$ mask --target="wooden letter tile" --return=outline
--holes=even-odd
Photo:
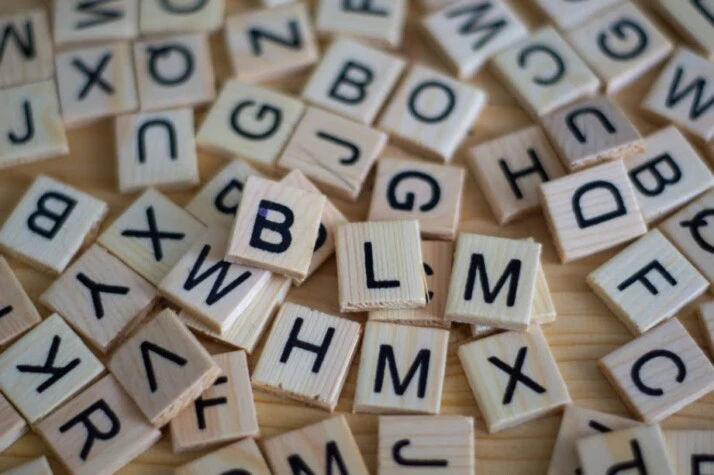
[[[104,368],[100,362],[59,315],[53,314],[22,337],[0,355],[0,388],[5,395],[31,424],[46,415],[86,385],[101,373]]]
[[[618,2],[618,0],[604,0],[580,2],[573,2],[569,0],[536,0],[537,4],[560,29],[570,29],[581,24],[599,12],[604,10]]]
[[[604,357],[599,362],[600,368],[631,410],[642,420],[649,424],[658,422],[700,398],[714,389],[714,367],[683,326],[677,319],[672,319],[633,340]]]
[[[109,361],[108,367],[122,386],[137,404],[140,410],[155,427],[162,427],[188,406],[213,384],[220,375],[221,370],[197,340],[180,321],[173,311],[165,309],[120,346]]]
[[[88,238],[95,233],[108,211],[108,206],[103,202],[70,186],[40,174],[34,181],[10,215],[0,230],[0,247],[9,254],[43,271],[58,274],[63,271]]]
[[[205,229],[203,225],[164,196],[152,189],[148,189],[98,238],[98,242],[152,284],[158,285],[169,271],[188,250]]]
[[[688,475],[702,475],[710,471],[714,465],[714,431],[696,430],[666,430],[664,434],[670,461],[674,469],[673,473]]]
[[[215,81],[210,49],[207,36],[203,34],[184,34],[180,35],[147,40],[134,43],[134,58],[139,95],[142,112],[169,108],[195,106],[205,104],[215,99]],[[154,0],[149,0],[143,3],[150,3]]]
[[[467,161],[480,189],[484,194],[498,223],[503,225],[523,216],[542,209],[538,189],[540,184],[560,177],[565,173],[561,163],[539,126],[530,126],[520,130],[481,144],[469,150],[467,157]]]
[[[675,28],[677,32],[702,51],[705,57],[709,60],[714,59],[714,29],[712,25],[712,16],[710,5],[704,2],[695,1],[682,3],[677,0],[657,0],[653,3],[660,13],[668,20],[667,24]]]
[[[255,475],[271,475],[270,470],[254,439],[245,439],[217,450],[177,468],[173,474],[178,475],[195,475],[240,473]]]
[[[444,8],[424,17],[423,26],[428,39],[436,48],[460,79],[467,79],[476,74],[491,56],[527,36],[528,32],[526,25],[522,22],[507,3],[501,0],[464,0],[450,3]]]
[[[446,162],[450,162],[460,144],[465,137],[486,103],[486,94],[481,90],[459,82],[439,72],[419,65],[415,65],[397,90],[380,120],[379,127],[390,135],[391,139],[421,154]]]
[[[5,397],[0,394],[0,451],[4,451],[22,437],[28,430],[28,426],[26,422],[18,412]]]
[[[51,79],[54,73],[53,50],[47,16],[44,9],[37,8],[16,15],[0,17],[0,30],[3,34],[0,49],[3,53],[0,57],[0,88],[25,84]]]
[[[4,257],[0,256],[0,347],[5,346],[12,341],[40,322],[41,318],[39,313]]]
[[[304,105],[291,97],[268,89],[246,84],[230,79],[225,84],[218,98],[214,103],[202,124],[196,138],[198,146],[219,154],[233,157],[238,153],[243,158],[267,166],[272,166],[279,155],[303,112]]]
[[[379,416],[378,435],[378,472],[383,475],[400,474],[412,474],[418,471],[452,475],[473,475],[475,471],[475,435],[473,418],[454,415],[444,415],[440,416]]]
[[[313,251],[317,242],[322,215],[326,199],[323,195],[253,176],[247,181],[230,240],[228,246],[227,259],[238,263],[267,269],[301,281],[306,277],[312,259]]]
[[[714,356],[714,301],[709,301],[701,304],[699,307],[699,315],[700,327],[705,340],[706,340],[710,353]]]
[[[212,32],[218,30],[223,24],[225,5],[225,0],[207,0],[183,2],[160,0],[140,0],[140,30],[143,36],[158,33],[183,32]]]
[[[536,327],[527,332],[508,332],[495,335],[460,346],[458,350],[458,355],[481,412],[485,420],[489,433],[493,433],[525,423],[556,411],[571,402],[567,388],[540,328]]]
[[[90,248],[61,275],[40,297],[41,303],[63,317],[73,328],[96,348],[105,353],[136,323],[142,320],[152,308],[156,300],[156,292],[153,286],[101,247],[95,245]]]
[[[353,412],[438,414],[440,410],[449,335],[448,330],[367,321],[361,352],[359,368]]]
[[[114,473],[155,444],[162,434],[147,422],[134,403],[112,375],[107,375],[35,426],[36,430],[47,444],[72,474],[107,475]]]
[[[408,0],[387,0],[374,3],[370,2],[344,2],[332,0],[319,0],[316,12],[316,26],[319,33],[323,35],[354,36],[370,41],[370,40],[386,46],[395,48],[401,45],[404,26],[407,16]]]
[[[538,270],[540,266],[541,245],[533,242],[465,233],[461,233],[457,242],[446,308],[446,318],[452,321],[488,325],[503,329],[526,330],[530,324]]]
[[[344,416],[339,416],[324,420],[318,423],[271,438],[264,442],[264,447],[268,461],[274,473],[322,473],[323,469],[328,473],[332,472],[333,467],[341,467],[342,472],[352,475],[368,475],[369,473],[358,446]]]
[[[585,257],[616,246],[644,234],[647,229],[636,201],[633,189],[622,161],[613,161],[542,184],[540,189],[540,193],[547,222],[558,253],[562,262],[567,262]]]
[[[302,91],[302,96],[308,101],[316,105],[366,124],[371,124],[392,90],[407,62],[397,57],[346,38],[338,38],[330,45]]]
[[[140,0],[103,0],[99,2],[82,0],[58,0],[52,2],[54,9],[54,41],[57,46],[61,46],[133,39],[139,35],[139,6]]]
[[[168,299],[200,319],[211,329],[218,332],[224,332],[233,325],[238,317],[258,294],[272,274],[265,270],[234,264],[223,259],[225,255],[229,235],[225,229],[218,227],[208,229],[181,258],[159,285],[160,292]]]
[[[568,39],[575,49],[606,84],[606,93],[611,94],[617,92],[650,70],[666,58],[673,50],[673,44],[642,11],[632,3],[625,2],[617,6],[614,6],[569,34]]]
[[[401,221],[367,222],[346,224],[340,227],[337,234],[337,267],[340,310],[344,312],[357,312],[389,308],[393,309],[425,307],[426,303],[426,287],[418,220],[403,220]]]
[[[123,42],[104,46],[76,49],[57,54],[55,58],[58,90],[64,124],[68,127],[82,126],[102,118],[135,111],[139,106],[131,48],[128,43]]]
[[[348,200],[356,200],[360,193],[365,180],[375,161],[387,143],[386,134],[361,123],[353,121],[315,107],[308,107],[278,162],[279,167],[301,171],[318,185],[328,194]]]
[[[252,377],[252,383],[255,388],[326,409],[331,412],[335,409],[360,337],[361,327],[359,323],[287,302],[281,309],[274,323]]]
[[[318,59],[318,48],[309,17],[308,10],[304,3],[293,3],[279,8],[254,11],[232,16],[226,20],[225,39],[234,74],[237,79],[249,83],[273,80],[296,73],[315,63]]]
[[[535,118],[548,114],[572,102],[594,95],[600,87],[599,79],[553,27],[548,26],[539,30],[522,41],[495,56],[492,64],[495,71],[504,81],[506,86],[525,109]]]
[[[290,3],[294,2],[296,0],[260,0],[260,2],[264,7],[269,8],[273,8]]]
[[[193,109],[184,108],[152,113],[143,113],[124,115],[116,118],[114,128],[117,151],[119,192],[124,193],[136,192],[150,186],[155,186],[165,190],[177,190],[189,188],[199,183],[199,176],[193,122]]]
[[[644,151],[642,140],[638,132],[620,109],[604,95],[584,100],[543,117],[542,124],[554,147],[568,170],[572,172],[604,161],[625,158]]]
[[[172,446],[174,453],[208,448],[247,437],[254,437],[260,434],[250,381],[246,352],[236,351],[235,352],[218,354],[212,357],[221,370],[221,374],[213,385],[202,393],[200,397],[175,417],[170,424]]]
[[[33,459],[28,462],[20,464],[2,472],[2,475],[53,475],[53,472],[45,456],[41,456]]]
[[[0,169],[22,164],[63,156],[69,154],[69,147],[60,112],[60,108],[54,81],[50,80],[0,90],[0,121],[3,125],[0,135]]]

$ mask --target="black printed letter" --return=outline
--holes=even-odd
[[[659,358],[666,358],[672,361],[676,367],[677,371],[675,381],[681,383],[685,380],[687,373],[686,367],[682,359],[674,353],[668,350],[652,350],[642,356],[636,360],[631,369],[631,378],[638,390],[647,395],[652,396],[662,396],[665,392],[660,388],[653,388],[643,383],[640,373],[645,364],[654,359]]]
[[[104,399],[100,399],[88,407],[71,419],[59,427],[60,433],[65,433],[71,429],[76,425],[82,423],[85,427],[87,436],[80,453],[80,458],[85,462],[89,455],[95,440],[110,440],[119,434],[121,427],[121,423],[118,417],[105,401]],[[101,411],[110,424],[109,429],[103,432],[91,419],[93,413]],[[102,427],[107,425],[103,422]]]
[[[440,122],[446,119],[454,109],[456,101],[456,96],[452,88],[445,83],[431,80],[420,83],[411,93],[408,100],[408,109],[414,117],[423,122],[431,124]],[[434,91],[440,91],[446,100],[440,101],[434,100],[433,94],[422,102],[428,107],[434,104],[444,104],[443,110],[437,113],[431,113],[428,115],[421,111],[419,105],[419,97],[422,92],[427,91],[427,95],[429,90]]]
[[[174,161],[177,160],[177,142],[176,131],[173,123],[164,118],[154,118],[142,123],[137,132],[138,156],[139,163],[144,164],[146,161],[146,137],[147,133],[151,128],[158,127],[162,127],[166,132],[168,138],[169,158]]]
[[[482,23],[483,19],[494,6],[488,0],[474,5],[468,5],[450,11],[445,14],[449,18],[455,18],[464,15],[469,15],[469,17],[457,30],[460,35],[464,36],[472,34],[479,34],[485,32],[472,44],[472,50],[476,51],[480,49],[495,37],[502,30],[507,27],[507,21],[503,18],[499,18],[492,21]]]
[[[109,293],[119,295],[124,295],[128,294],[130,290],[129,287],[112,285],[96,282],[85,274],[81,272],[76,275],[76,279],[89,290],[93,306],[95,317],[99,320],[103,318],[105,314],[102,300],[101,293]]]
[[[282,111],[274,106],[268,104],[264,104],[259,107],[254,117],[255,122],[263,122],[270,125],[263,130],[254,132],[241,126],[239,118],[242,111],[247,107],[255,106],[255,102],[251,100],[246,100],[239,103],[234,107],[230,120],[230,124],[235,133],[252,140],[264,140],[272,136],[279,129],[282,119]]]
[[[644,195],[649,196],[656,196],[662,193],[666,186],[672,184],[679,182],[682,176],[681,170],[669,153],[664,153],[630,170],[629,173],[630,179],[637,190]],[[648,188],[639,176],[648,171],[655,181],[653,188]],[[657,166],[662,163],[666,164],[671,171],[670,177],[665,177]]]
[[[374,74],[368,66],[358,63],[354,61],[348,60],[343,66],[340,72],[330,88],[329,93],[329,97],[343,103],[350,104],[357,104],[363,101],[367,92],[366,88],[373,80]],[[346,94],[343,89],[349,87],[352,92],[351,94]],[[344,85],[344,88],[340,87]]]
[[[580,187],[574,192],[571,203],[578,227],[584,229],[627,214],[627,210],[624,203],[623,197],[617,187],[611,183],[601,180],[597,180],[585,184]],[[615,209],[592,217],[585,217],[582,208],[582,200],[586,193],[599,189],[607,191],[614,198]],[[602,203],[603,197],[599,197],[598,203]]]
[[[602,111],[593,107],[582,107],[568,113],[565,119],[566,124],[570,131],[581,144],[587,142],[587,139],[579,127],[575,124],[575,120],[584,115],[591,115],[598,119],[598,120],[609,134],[615,134],[616,130],[613,124],[605,115]]]
[[[379,349],[376,375],[373,389],[375,393],[381,393],[384,384],[385,372],[388,368],[395,394],[402,396],[406,391],[418,370],[419,376],[417,390],[417,397],[421,399],[425,397],[431,353],[429,349],[422,349],[418,352],[403,381],[400,381],[399,374],[393,348],[391,345],[382,344]]]
[[[483,254],[477,253],[473,253],[471,257],[464,294],[464,300],[469,301],[472,299],[478,272],[478,279],[481,284],[481,290],[483,294],[483,298],[486,303],[492,304],[508,280],[509,283],[508,293],[506,299],[506,305],[513,308],[516,299],[522,263],[520,259],[511,259],[507,265],[503,273],[492,290],[489,284],[489,279]]]
[[[261,199],[251,235],[250,246],[267,252],[276,253],[282,253],[288,250],[292,242],[292,237],[290,229],[294,222],[294,214],[290,208],[278,203]],[[272,232],[280,236],[280,242],[276,243],[265,240],[262,236],[264,229]],[[268,219],[269,210],[282,214],[284,218],[282,222],[272,221]]]
[[[423,181],[430,187],[431,193],[431,197],[423,204],[419,207],[419,211],[426,212],[430,211],[438,205],[441,195],[441,188],[437,180],[428,174],[418,171],[403,171],[395,175],[389,182],[387,189],[387,199],[390,206],[395,210],[413,211],[415,204],[415,195],[412,191],[406,193],[403,201],[399,201],[396,195],[397,188],[402,181],[413,178]]]
[[[82,361],[78,358],[74,358],[62,367],[55,367],[54,363],[58,354],[62,339],[59,335],[54,335],[45,363],[42,366],[21,364],[16,366],[19,372],[37,374],[47,374],[51,376],[38,386],[35,390],[40,394],[49,388],[79,365]]]
[[[546,77],[540,76],[534,76],[532,79],[534,83],[543,86],[549,86],[555,84],[564,76],[566,68],[563,60],[560,55],[548,46],[540,44],[533,44],[521,50],[518,59],[518,64],[520,68],[524,69],[527,65],[529,57],[534,53],[542,53],[551,58],[555,64],[555,70],[551,75]]]
[[[501,158],[498,162],[501,169],[509,183],[511,188],[518,200],[525,198],[518,184],[517,180],[524,177],[534,174],[538,175],[543,183],[549,181],[547,173],[534,149],[528,148],[527,152],[533,164],[531,167],[526,168],[516,171],[511,171],[505,159]]]
[[[664,267],[658,260],[653,260],[617,286],[618,291],[623,291],[636,282],[641,282],[646,289],[653,295],[658,295],[658,290],[652,283],[647,276],[648,273],[652,271],[657,271],[670,285],[675,286],[677,285],[677,281]]]
[[[288,38],[281,37],[274,33],[257,27],[250,28],[247,33],[250,39],[253,54],[260,57],[263,53],[263,51],[261,39],[269,40],[282,46],[296,50],[300,49],[302,46],[302,37],[297,20],[289,20],[287,24],[290,34]]]
[[[387,288],[396,288],[400,287],[400,280],[377,280],[375,277],[374,264],[374,260],[371,240],[364,243],[365,264],[366,284],[368,289]]]
[[[193,266],[190,270],[183,285],[183,290],[190,291],[217,272],[217,275],[204,301],[206,305],[210,306],[217,302],[238,287],[252,276],[252,272],[248,271],[243,272],[224,287],[223,284],[227,277],[232,264],[224,260],[217,262],[201,273],[201,269],[211,250],[211,245],[204,245],[200,253]]]
[[[69,217],[77,204],[77,200],[58,192],[49,191],[41,195],[37,202],[36,210],[28,217],[27,224],[29,229],[35,233],[49,240],[53,239],[62,227]]]
[[[299,339],[299,335],[303,322],[303,318],[297,317],[294,322],[287,341],[284,346],[279,362],[285,364],[290,357],[293,348],[297,348],[306,351],[315,353],[316,355],[314,362],[311,369],[312,373],[318,373],[323,363],[329,349],[335,330],[333,327],[328,327],[322,342],[318,345],[305,342]]]

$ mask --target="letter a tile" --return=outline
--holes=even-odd
[[[104,368],[102,364],[84,344],[59,315],[54,314],[38,325],[7,349],[0,356],[0,388],[5,395],[31,424],[46,415],[74,394],[100,374]]]
[[[176,469],[175,475],[232,474],[271,475],[270,469],[254,439],[245,439],[210,453]]]
[[[53,51],[47,16],[44,8],[36,8],[16,15],[0,17],[0,31],[2,35],[0,63],[0,88],[32,83],[52,78],[54,72]],[[7,106],[3,102],[2,109]]]
[[[72,474],[83,475],[110,475],[119,470],[148,449],[158,441],[161,436],[161,432],[149,424],[131,399],[112,375],[106,375],[37,425],[35,429],[59,459]]]
[[[0,347],[3,347],[42,321],[39,313],[4,257],[0,256]]]
[[[599,367],[630,409],[642,420],[649,424],[658,422],[707,394],[714,389],[714,367],[683,326],[677,319],[672,319],[635,339],[602,358],[599,362]]]
[[[714,431],[708,430],[666,430],[664,434],[670,460],[674,469],[674,473],[690,475],[704,475],[714,467]]]
[[[514,427],[557,411],[571,402],[567,388],[540,328],[536,327],[527,332],[506,332],[478,340],[459,347],[458,355],[490,434]]]

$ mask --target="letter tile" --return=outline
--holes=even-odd
[[[698,308],[700,326],[701,330],[710,352],[714,357],[714,301],[708,301],[699,305],[699,310]]]
[[[681,35],[700,50],[708,60],[714,60],[714,10],[710,4],[704,1],[698,0],[683,3],[677,0],[656,0],[652,5],[666,18],[668,25],[672,27]]]
[[[536,0],[537,4],[558,27],[563,30],[571,29],[583,23],[587,20],[600,12],[611,8],[611,7],[620,0],[604,0],[580,2],[573,2],[569,0]]]
[[[28,462],[20,464],[2,472],[3,475],[54,475],[45,455],[33,459]]]
[[[0,347],[4,347],[31,328],[42,321],[39,313],[4,257],[0,256]]]
[[[303,112],[304,105],[291,97],[268,89],[250,85],[229,79],[225,84],[219,96],[204,119],[196,138],[197,144],[201,147],[215,153],[232,157],[237,153],[244,159],[266,166],[272,166],[279,155]]]
[[[235,79],[252,83],[278,79],[302,71],[317,61],[319,57],[317,43],[310,20],[307,8],[304,3],[293,3],[277,8],[252,11],[232,16],[226,19],[225,40]]]
[[[714,431],[696,430],[665,430],[664,436],[668,451],[669,458],[675,473],[686,475],[703,475],[714,466]]]
[[[299,170],[316,183],[326,194],[351,201],[356,200],[373,165],[387,143],[387,135],[364,124],[350,120],[310,105],[306,111],[285,148],[278,162],[279,167],[294,170]]]
[[[635,198],[634,191],[622,162],[619,160],[607,163],[542,184],[540,188],[540,194],[547,223],[557,251],[563,263],[579,259],[619,245],[646,233],[647,229]]]
[[[48,414],[100,374],[104,368],[100,362],[59,315],[53,314],[35,327],[7,349],[0,356],[0,388],[4,394],[29,422],[33,423]]]
[[[541,330],[537,327],[527,332],[506,332],[485,338],[460,346],[458,350],[458,355],[469,383],[490,433],[508,429],[552,413],[571,403],[567,388]]]
[[[371,1],[351,0],[342,1],[328,0],[319,0],[316,11],[316,28],[321,35],[357,37],[367,41],[373,41],[381,45],[394,48],[401,46],[404,27],[408,11],[408,0],[389,0],[372,3]]]
[[[475,435],[473,418],[455,415],[427,416],[418,416],[380,416],[378,420],[378,472],[383,475],[406,474],[429,471],[429,473],[455,475],[475,475]]]
[[[32,83],[51,79],[54,73],[53,50],[47,16],[44,8],[36,8],[14,15],[0,17],[0,32],[2,32],[0,40],[0,88]],[[8,106],[2,100],[2,109]]]
[[[264,7],[268,8],[272,8],[276,7],[296,1],[294,0],[260,0],[260,2]]]
[[[335,468],[341,473],[353,475],[369,475],[368,470],[344,415],[340,415],[269,439],[264,442],[265,452],[269,463],[274,473],[322,473],[324,467],[329,474]]]
[[[215,32],[223,26],[225,0],[196,0],[187,2],[179,0],[141,0],[140,5],[140,30],[142,35],[148,35],[160,33],[185,32]]]
[[[368,321],[366,327],[362,346],[354,400],[353,412],[386,413],[439,414],[440,410],[449,335],[447,330]]]
[[[36,178],[0,229],[0,247],[8,254],[40,270],[54,274],[60,274],[88,239],[94,235],[108,211],[107,204],[70,186],[43,175]]]
[[[98,243],[104,247],[152,284],[158,285],[170,270],[189,249],[206,228],[188,213],[176,205],[163,195],[150,188],[128,207],[98,239]]]
[[[172,310],[166,308],[121,345],[112,356],[107,366],[149,421],[156,427],[162,427],[187,407],[215,382],[220,375],[221,370],[198,341],[181,322]]]
[[[143,320],[155,304],[157,297],[154,287],[125,265],[98,245],[93,245],[60,276],[40,297],[42,304],[61,315],[77,332],[102,353],[106,354],[115,343],[130,329]]]
[[[0,394],[0,451],[4,451],[28,432],[28,426],[25,420],[3,395]]]
[[[640,419],[649,424],[657,423],[707,394],[714,389],[714,367],[683,326],[676,318],[660,325],[602,358],[599,362],[599,367],[630,409]]]
[[[96,1],[76,0],[59,0],[53,2],[54,12],[54,39],[56,47],[64,46],[113,41],[131,40],[139,36],[139,6],[140,0],[104,0]]]
[[[145,419],[134,403],[112,375],[106,375],[58,410],[39,423],[35,429],[50,448],[72,474],[107,475],[114,473],[154,445],[161,437],[160,431],[153,427]]]
[[[365,124],[371,124],[386,101],[406,65],[405,61],[395,56],[346,38],[337,38],[328,48],[302,91],[302,95],[308,102]]]
[[[271,475],[270,469],[254,439],[245,439],[222,448],[179,467],[174,471],[175,475],[192,475],[221,474],[228,475],[232,473],[238,475]]]

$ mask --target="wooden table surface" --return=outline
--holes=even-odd
[[[460,231],[521,238],[531,236],[543,244],[543,263],[558,312],[558,320],[543,329],[575,404],[627,416],[627,409],[596,366],[596,360],[634,338],[585,284],[585,276],[623,247],[566,265],[560,265],[542,216],[538,214],[503,227],[498,226],[483,196],[469,172],[466,183]],[[479,411],[456,355],[457,346],[470,339],[466,326],[456,325],[451,332],[442,406],[442,414],[461,414],[476,417],[477,472],[481,474],[538,474],[546,471],[561,416],[554,415],[493,435],[487,434]],[[69,131],[70,156],[0,171],[0,221],[4,221],[34,178],[41,172],[77,187],[109,203],[111,211],[102,228],[108,226],[136,196],[118,194],[112,121],[105,120],[90,126]],[[531,120],[493,76],[484,70],[471,81],[488,92],[489,101],[462,149],[531,124]],[[330,414],[254,391],[262,439],[327,418]],[[376,471],[377,416],[351,413],[357,374],[357,356],[349,374],[336,412],[348,414],[348,420],[370,469]],[[336,269],[333,257],[302,286],[291,291],[288,300],[338,314]],[[173,468],[206,452],[173,455],[166,430],[160,442],[120,472],[124,474],[170,474]],[[664,428],[714,429],[714,392],[664,421]],[[658,128],[638,114],[638,106],[661,68],[657,69],[618,94],[614,99],[623,107],[643,135]],[[401,54],[411,61],[418,61],[444,69],[419,32],[417,21],[423,13],[414,7],[407,26]],[[38,436],[31,434],[25,436],[0,456],[0,469],[16,464],[21,459],[50,453]],[[54,279],[8,259],[35,303]],[[371,179],[356,202],[332,200],[353,222],[366,219],[371,192]],[[214,65],[220,85],[231,74],[223,46],[222,34],[213,34]],[[199,158],[201,180],[204,184],[225,164],[225,160],[200,151]],[[533,29],[546,21],[529,0],[511,2]],[[49,0],[3,0],[0,4],[0,15],[40,5],[49,8]],[[702,345],[702,337],[693,303],[677,316]],[[302,74],[270,85],[298,95],[308,74]],[[256,7],[257,0],[227,0],[228,14]],[[179,205],[185,205],[196,190],[168,194]],[[390,145],[383,155],[418,158]],[[662,29],[678,42],[683,41],[657,17]],[[50,461],[57,473],[66,473],[55,459]],[[346,317],[365,322],[366,314],[353,314]],[[209,343],[210,351],[219,352],[228,350]],[[462,153],[453,163],[464,167]],[[43,318],[50,314],[47,308],[39,306]],[[709,151],[699,148],[704,157],[713,159]],[[205,109],[197,113],[197,125],[201,122]],[[651,14],[650,2],[642,1],[644,5]],[[252,356],[251,368],[257,359]]]

